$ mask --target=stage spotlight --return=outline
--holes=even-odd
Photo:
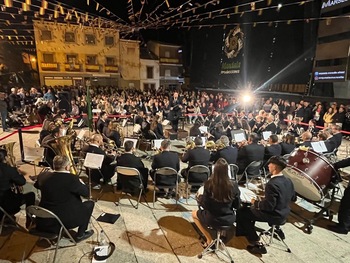
[[[250,101],[251,100],[251,96],[246,94],[246,95],[243,96],[243,102],[246,103]]]

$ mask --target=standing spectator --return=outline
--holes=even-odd
[[[345,121],[345,111],[344,107],[339,107],[338,111],[334,114],[333,119],[333,123],[337,125],[341,128],[342,128],[343,124]]]
[[[20,101],[20,97],[17,95],[17,91],[16,88],[11,88],[11,94],[9,96],[9,109],[12,113],[13,110],[19,110],[21,107]]]
[[[6,120],[8,112],[7,107],[8,109],[7,101],[6,103],[5,96],[6,96],[5,93],[0,93],[0,111],[2,124],[2,128],[4,132],[7,132],[8,130],[6,124]]]
[[[333,117],[335,113],[333,109],[334,108],[329,108],[327,112],[325,113],[323,117],[324,123],[324,127],[327,128],[331,123],[332,125],[333,119]]]

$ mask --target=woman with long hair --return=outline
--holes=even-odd
[[[209,179],[205,182],[204,187],[203,195],[201,195],[199,203],[203,209],[193,211],[192,216],[195,224],[204,235],[206,238],[206,243],[203,243],[203,247],[209,245],[213,239],[208,231],[207,227],[225,226],[232,225],[235,221],[236,217],[235,210],[240,206],[240,194],[238,186],[236,182],[230,180],[228,173],[228,164],[226,160],[220,157],[215,164],[213,172]]]
[[[156,135],[158,139],[164,139],[163,127],[161,123],[159,123],[160,117],[160,116],[156,114],[153,118],[151,123],[150,126],[150,130],[152,130]]]
[[[324,115],[323,117],[324,123],[324,127],[326,128],[332,124],[334,114],[335,114],[334,110],[331,106]]]

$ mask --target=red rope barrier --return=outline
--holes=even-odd
[[[346,134],[350,134],[350,132],[348,131],[341,130],[340,132]],[[305,126],[309,126],[308,124],[303,122],[299,122],[299,124]],[[314,126],[319,129],[323,129],[326,127],[320,126]],[[286,122],[292,122],[292,120],[286,119],[283,120]]]

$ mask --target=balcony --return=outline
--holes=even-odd
[[[160,58],[159,61],[160,63],[175,64],[179,64],[181,63],[180,59],[176,58]]]
[[[80,70],[80,66],[81,66],[80,64],[66,63],[65,64],[65,71],[75,72],[79,72]]]
[[[91,72],[99,72],[100,70],[100,65],[96,64],[86,64],[85,67],[86,71]]]
[[[56,71],[60,70],[58,68],[58,63],[54,62],[56,63],[52,63],[42,62],[41,65],[41,69],[44,71]]]
[[[118,73],[118,66],[116,65],[105,65],[105,72],[116,73]]]

